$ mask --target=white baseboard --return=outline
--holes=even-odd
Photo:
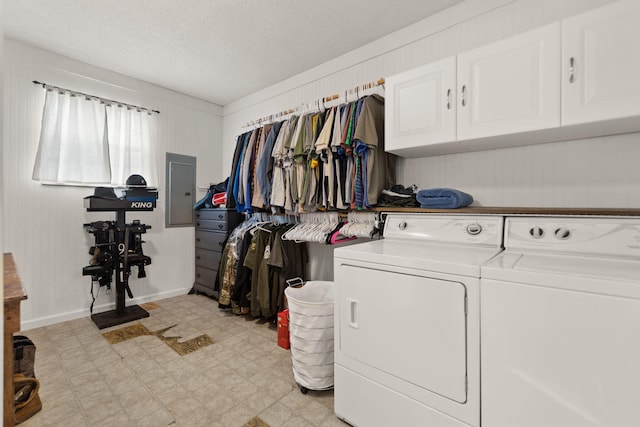
[[[89,308],[57,314],[53,316],[43,317],[21,322],[21,331],[26,331],[37,328],[90,316]],[[126,306],[134,305],[173,297],[187,294],[192,288],[182,288],[165,292],[138,297],[127,300]],[[94,314],[115,309],[115,302],[94,307]]]

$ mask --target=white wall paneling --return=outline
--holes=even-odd
[[[36,80],[104,97],[160,110],[161,114],[153,116],[157,123],[155,142],[159,195],[158,208],[153,212],[127,212],[127,222],[137,219],[153,227],[144,237],[144,252],[153,259],[144,279],[131,278],[130,283],[135,299],[127,305],[184,293],[191,288],[194,278],[194,228],[164,228],[164,160],[166,151],[198,157],[197,185],[207,186],[211,182],[219,182],[226,174],[221,170],[220,141],[222,133],[222,108],[102,69],[7,39],[5,43],[4,109],[5,127],[3,150],[3,188],[5,199],[3,206],[4,250],[13,252],[29,298],[22,305],[23,330],[88,315],[90,303],[90,278],[80,274],[90,259],[88,252],[94,237],[85,231],[81,224],[99,220],[115,220],[115,214],[110,212],[85,212],[82,199],[93,192],[93,188],[83,187],[45,186],[31,179],[34,157],[37,149],[44,96],[44,90],[30,81]],[[100,311],[113,308],[115,293],[107,296],[102,288],[93,310]]]

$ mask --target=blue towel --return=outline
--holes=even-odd
[[[456,209],[470,205],[473,201],[473,196],[458,190],[447,188],[433,188],[417,191],[416,198],[422,208]]]

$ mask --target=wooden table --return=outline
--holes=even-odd
[[[14,420],[14,404],[13,367],[14,362],[13,345],[13,334],[20,330],[20,302],[27,298],[11,253],[3,253],[3,259],[4,267],[3,271],[4,281],[4,388],[4,402],[3,423],[4,427],[15,425]]]

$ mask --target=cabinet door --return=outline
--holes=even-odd
[[[636,0],[622,1],[570,18],[563,21],[563,124],[565,125],[640,115],[640,51],[637,44],[640,39],[640,3]]]
[[[446,59],[393,76],[386,79],[386,90],[385,113],[387,118],[385,130],[385,146],[387,151],[400,155],[408,155],[423,146],[456,140],[455,122],[455,68],[456,60],[454,56]]]
[[[460,140],[523,132],[559,126],[560,122],[560,47],[560,23],[550,25],[493,43],[458,55],[458,119],[457,138]]]

